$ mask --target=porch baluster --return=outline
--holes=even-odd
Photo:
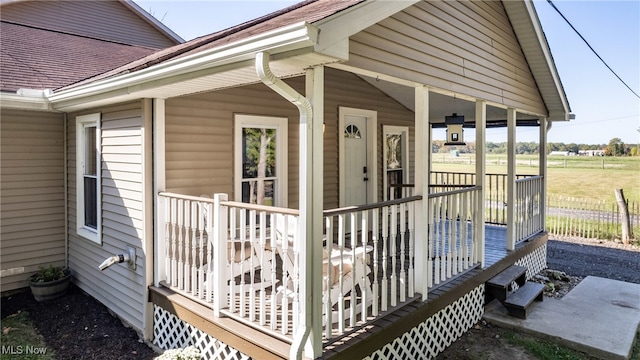
[[[190,292],[190,284],[191,286],[190,277],[191,271],[190,256],[191,251],[190,241],[192,229],[191,226],[191,201],[187,200],[183,203],[184,209],[184,247],[183,278],[183,288],[185,292]]]
[[[389,227],[388,225],[389,207],[386,206],[382,208],[382,270],[383,272],[382,277],[381,300],[381,309],[383,312],[388,310],[388,247],[387,243],[389,238]]]
[[[182,199],[178,199],[178,253],[177,272],[178,270],[177,286],[181,291],[184,287],[183,261],[184,243],[183,237],[184,231],[184,208],[183,210],[184,202]]]
[[[351,282],[349,285],[351,297],[350,306],[350,312],[349,323],[351,327],[355,326],[356,310],[356,266],[357,266],[356,262],[355,251],[357,246],[358,228],[357,226],[358,222],[357,220],[358,212],[351,212],[350,217],[351,232],[350,236],[351,244],[351,255],[350,262],[352,267],[351,272],[352,275],[350,281]],[[341,256],[341,262],[345,261]],[[361,236],[365,236],[362,233]]]
[[[345,315],[344,292],[343,294],[344,282],[344,270],[342,258],[343,258],[343,251],[345,244],[345,237],[346,233],[345,224],[345,214],[340,214],[338,218],[338,241],[339,261],[338,276],[339,282],[338,305],[338,332],[344,332]],[[331,260],[331,251],[329,254]]]
[[[406,213],[405,204],[399,204],[398,206],[400,214],[400,232],[399,236],[400,242],[400,302],[406,301],[406,293],[407,289],[406,276],[405,266],[406,258],[405,260],[406,252],[407,241],[406,232]]]
[[[391,287],[390,292],[391,290],[391,305],[392,307],[397,305],[397,283],[398,279],[397,274],[398,271],[397,266],[397,243],[398,239],[397,226],[398,226],[397,221],[398,211],[396,205],[392,205],[390,208],[390,215],[391,219],[390,230],[390,235],[389,239],[390,247],[391,269],[390,285]]]
[[[260,291],[259,296],[260,301],[259,302],[260,306],[259,313],[259,324],[264,326],[266,322],[266,298],[265,281],[266,277],[264,273],[266,261],[265,257],[266,235],[266,212],[262,211],[260,213],[260,225],[259,248],[260,262],[261,266],[259,270]]]
[[[372,261],[373,271],[373,291],[372,316],[378,316],[379,312],[379,290],[378,286],[379,256],[379,235],[380,237],[379,228],[379,217],[380,213],[378,208],[374,208],[372,218],[372,229],[373,257]]]

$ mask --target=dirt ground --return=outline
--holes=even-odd
[[[143,343],[133,329],[124,327],[121,321],[109,313],[105,306],[72,285],[65,297],[41,303],[36,302],[30,292],[19,293],[8,297],[2,297],[1,304],[1,319],[21,311],[27,311],[31,318],[38,332],[44,337],[47,347],[55,351],[57,359],[151,359],[156,356],[152,349]]]

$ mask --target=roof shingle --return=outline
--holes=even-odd
[[[43,29],[9,22],[1,21],[0,26],[0,91],[14,92],[21,88],[38,89],[57,89],[121,66],[155,52],[157,50],[138,46],[134,46]]]

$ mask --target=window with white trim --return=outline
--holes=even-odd
[[[389,126],[385,125],[383,128],[385,173],[384,177],[385,199],[395,199],[403,197],[405,193],[404,189],[401,185],[407,183],[408,177],[408,140],[409,128],[401,126]]]
[[[235,147],[235,200],[244,202],[263,205],[287,207],[287,201],[287,118],[245,115],[235,115],[235,133],[234,137]]]
[[[100,178],[101,180],[100,163],[101,156],[100,151],[100,113],[77,116],[76,118],[76,214],[77,234],[87,239],[97,243],[101,243],[101,209]]]

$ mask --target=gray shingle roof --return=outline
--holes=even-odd
[[[155,49],[134,46],[64,33],[3,21],[0,24],[0,91],[13,92],[21,88],[38,89],[54,89],[63,87],[124,65],[132,61],[154,53]]]

